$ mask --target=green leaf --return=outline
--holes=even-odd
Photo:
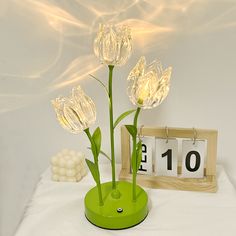
[[[125,125],[125,126],[130,134],[133,138],[136,138],[137,132],[137,128],[133,125]]]
[[[106,86],[102,81],[91,74],[89,74],[90,76],[98,82],[99,82],[102,87],[103,87],[106,92],[106,93],[109,98],[109,93],[107,87]]]
[[[101,144],[101,131],[99,127],[97,127],[97,128],[94,132],[92,136],[92,138],[95,144],[96,152],[97,156],[96,154],[97,158],[100,152]]]
[[[91,150],[92,150],[93,155],[96,160],[97,160],[97,155],[98,157],[97,153],[96,146],[91,143],[91,147],[88,148]]]
[[[101,154],[106,157],[110,162],[111,160],[111,159],[104,151],[100,150],[100,154]]]
[[[112,159],[108,156],[109,155],[104,152],[104,151],[100,150],[100,154],[101,154],[106,157],[110,162],[111,160]],[[87,148],[91,150],[91,147],[87,147]]]
[[[141,163],[142,157],[142,141],[140,140],[137,144],[135,153],[132,153],[132,158],[131,163],[132,161],[131,165],[132,163],[132,172],[136,174],[138,170]]]
[[[142,141],[140,140],[137,144],[136,156],[137,160],[136,164],[137,164],[136,168],[136,172],[137,172],[141,163],[142,157]]]
[[[134,112],[135,110],[136,112],[135,108],[134,110],[130,110],[123,113],[117,118],[114,124],[114,128],[127,116]]]
[[[99,173],[97,168],[95,164],[91,161],[87,159],[85,159],[88,167],[96,183],[100,182],[99,181]]]

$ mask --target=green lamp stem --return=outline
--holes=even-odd
[[[133,192],[133,201],[136,201],[136,184],[137,170],[134,170],[133,168],[132,175]],[[135,166],[137,166],[137,157],[136,153],[137,147],[137,135],[135,135],[132,137],[133,141],[133,145],[132,158],[134,158],[135,162]],[[136,129],[136,134],[137,132],[137,123],[139,114],[141,110],[141,109],[142,108],[138,107],[135,113],[133,124],[133,125]]]
[[[110,125],[110,141],[111,148],[110,146],[111,152],[111,158],[112,176],[112,188],[115,189],[116,189],[116,182],[115,165],[115,157],[114,140],[114,129],[113,112],[113,104],[112,87],[112,81],[114,65],[110,65],[108,66],[109,70],[109,85],[108,89],[109,95],[109,101],[110,101],[109,105],[109,109]]]
[[[98,157],[99,153],[96,152],[96,156],[94,156],[94,163],[96,167],[97,171],[97,177],[96,182],[98,191],[99,201],[99,205],[102,206],[104,205],[104,202],[103,201],[101,188],[100,175],[98,161]],[[86,134],[91,144],[91,148],[95,148],[96,151],[96,146],[90,132],[89,128],[85,129],[84,131]]]

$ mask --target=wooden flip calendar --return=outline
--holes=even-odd
[[[213,130],[178,128],[158,128],[140,127],[138,137],[143,139],[143,150],[142,148],[143,158],[137,176],[137,183],[141,185],[153,188],[172,189],[191,191],[217,192],[216,169],[217,141],[217,131]],[[120,180],[132,180],[131,166],[130,162],[131,158],[132,143],[128,132],[125,126],[121,126],[121,142],[122,166],[119,177]]]

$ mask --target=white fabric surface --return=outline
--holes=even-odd
[[[167,190],[147,189],[150,201],[150,211],[145,221],[135,227],[124,230],[106,230],[95,227],[87,221],[84,215],[84,209],[83,200],[86,193],[94,184],[90,173],[80,183],[70,183],[54,182],[50,180],[50,171],[48,170],[43,174],[40,180],[22,221],[18,228],[15,236],[91,236],[89,235],[104,236],[118,235],[127,236],[143,236],[145,232],[150,236],[154,235],[163,236],[193,236],[198,235],[220,236],[224,235],[229,236],[236,236],[236,192],[222,167],[218,167],[218,182],[219,188],[217,193],[188,192]],[[101,172],[103,177],[102,181],[110,181],[110,166],[102,165]]]

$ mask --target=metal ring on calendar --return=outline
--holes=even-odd
[[[195,145],[197,137],[197,131],[193,126],[193,145]]]
[[[166,143],[168,143],[169,139],[169,130],[167,126],[165,128],[166,139]]]

